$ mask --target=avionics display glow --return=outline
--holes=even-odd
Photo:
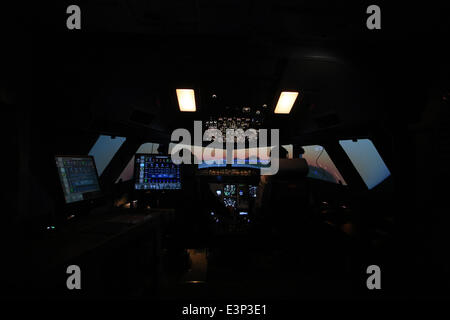
[[[185,112],[196,112],[195,94],[193,89],[176,89],[176,92],[180,111]]]
[[[283,91],[281,93],[276,106],[274,113],[279,114],[289,114],[297,98],[299,93],[297,92],[293,92]]]

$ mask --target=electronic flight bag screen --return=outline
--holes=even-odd
[[[136,154],[135,158],[134,181],[134,186],[135,190],[180,190],[181,188],[180,166],[173,163],[170,156],[147,154]]]
[[[56,156],[55,158],[58,171],[59,177],[64,194],[66,204],[73,203],[94,198],[100,195],[100,187],[98,179],[97,171],[93,157],[89,156]]]

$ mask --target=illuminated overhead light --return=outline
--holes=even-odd
[[[296,100],[299,93],[297,92],[291,92],[283,91],[280,96],[278,101],[274,112],[277,114],[289,114]]]
[[[195,112],[196,110],[195,97],[194,90],[192,89],[176,89],[176,92],[180,111],[185,112]]]

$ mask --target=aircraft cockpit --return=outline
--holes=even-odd
[[[176,302],[174,318],[211,315],[231,317],[232,304],[238,301],[239,315],[246,316],[260,304],[268,315],[277,301],[450,297],[450,262],[447,253],[450,240],[446,182],[449,178],[450,94],[448,32],[445,6],[378,4],[318,1],[145,1],[105,0],[40,5],[32,32],[31,47],[21,50],[22,65],[30,72],[30,82],[9,59],[4,59],[0,89],[5,171],[15,173],[4,181],[1,242],[0,297],[71,300],[112,299]]]

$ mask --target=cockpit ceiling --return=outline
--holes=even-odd
[[[125,130],[136,130],[149,129],[168,134],[174,129],[191,127],[194,120],[208,121],[211,116],[224,117],[238,116],[244,108],[249,108],[252,117],[255,113],[264,112],[266,128],[286,128],[291,136],[324,128],[357,122],[371,113],[361,107],[364,103],[360,95],[360,75],[353,65],[330,59],[304,57],[300,55],[293,58],[262,56],[258,54],[246,56],[232,55],[228,57],[217,54],[214,58],[205,53],[195,57],[176,58],[170,59],[166,57],[159,59],[154,51],[146,62],[133,58],[131,53],[117,60],[110,56],[99,65],[80,61],[66,65],[62,70],[56,71],[63,78],[71,78],[61,83],[55,84],[63,97],[67,99],[76,92],[75,99],[70,98],[70,109],[77,109],[77,114],[86,110],[93,119],[93,124],[98,127],[99,121],[104,123],[106,132],[116,127]],[[197,111],[190,114],[180,112],[175,93],[177,88],[194,88],[196,97]],[[289,115],[277,115],[273,113],[278,98],[282,90],[294,90],[299,92],[299,97]],[[166,56],[162,51],[160,57]]]
[[[49,32],[36,39],[40,41],[35,51],[36,98],[43,116],[47,113],[58,117],[61,100],[66,102],[65,113],[60,115],[65,128],[78,127],[82,121],[84,129],[120,135],[158,136],[165,140],[175,128],[192,126],[193,120],[207,121],[210,116],[229,116],[247,106],[254,112],[266,104],[268,112],[264,124],[269,128],[283,128],[283,138],[293,138],[326,130],[398,121],[415,121],[422,110],[417,105],[422,105],[426,98],[427,75],[446,53],[441,50],[430,50],[443,41],[432,41],[427,26],[421,34],[405,33],[400,42],[396,36],[373,36],[360,26],[359,12],[365,8],[326,1],[313,2],[299,1],[226,1],[213,5],[206,1],[154,1],[147,3],[120,0],[85,3],[90,13],[83,22],[89,27],[80,35],[58,32],[57,21],[43,17],[41,21]],[[179,111],[175,91],[178,87],[195,89],[198,107],[196,111],[188,114]],[[278,98],[282,90],[299,92],[299,99],[288,116],[272,114]],[[418,36],[434,44],[410,50],[417,42]],[[427,62],[421,68],[414,63],[419,57]],[[415,73],[412,77],[406,77],[412,65]],[[401,96],[405,91],[414,92],[415,96]],[[49,89],[56,94],[47,95]],[[440,37],[438,29],[434,37]],[[434,59],[428,59],[432,51]],[[398,31],[399,26],[391,24]]]

